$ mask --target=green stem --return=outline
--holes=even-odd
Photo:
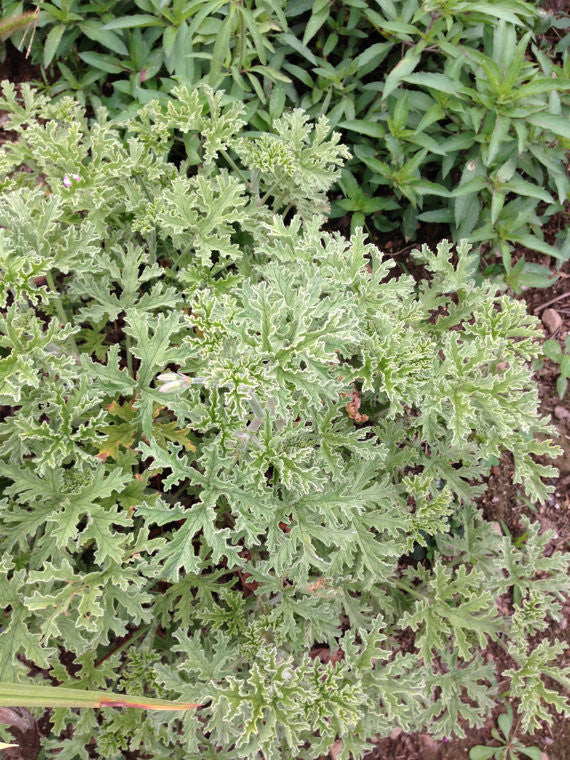
[[[66,313],[61,302],[61,297],[59,292],[56,288],[54,280],[51,271],[46,271],[46,280],[51,291],[56,295],[55,306],[59,318],[63,325],[72,325]],[[79,358],[79,351],[74,336],[70,334],[69,339],[75,356]]]
[[[192,249],[192,244],[190,244],[185,250],[180,253],[176,261],[171,264],[170,269],[170,273],[175,273],[178,269],[180,265],[183,260]]]
[[[151,264],[156,263],[157,257],[157,248],[156,231],[157,230],[153,229],[150,234],[149,256]]]
[[[279,179],[270,188],[260,200],[258,205],[263,205],[266,201],[274,192],[279,186],[281,184],[281,180]]]
[[[234,161],[226,150],[223,149],[219,151],[231,167],[241,179],[248,188],[250,188],[250,183],[245,177],[245,176]]]
[[[136,380],[134,372],[132,350],[132,344],[130,335],[128,333],[125,335],[126,341],[126,354],[127,366],[130,377]]]
[[[393,581],[396,586],[407,593],[411,594],[419,600],[424,600],[425,596],[422,595],[399,579],[394,579]]]
[[[113,649],[112,649],[99,660],[94,664],[95,669],[112,655],[120,652],[133,643],[151,628],[152,623],[151,623],[137,629],[121,644]]]
[[[189,488],[189,485],[185,480],[182,484],[171,496],[172,500],[175,500],[183,493]]]
[[[244,19],[242,14],[238,12],[238,33],[239,37],[238,42],[238,70],[241,72],[243,68],[245,55],[245,24]]]
[[[149,202],[153,203],[153,200],[147,187],[143,179],[139,176],[135,177],[141,186]]]

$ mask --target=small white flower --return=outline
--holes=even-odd
[[[63,185],[67,188],[68,188],[72,185],[71,181],[67,175],[64,175],[63,180]]]
[[[166,372],[157,376],[157,380],[161,383],[164,383],[157,389],[162,393],[170,393],[183,390],[192,384],[192,379],[180,373]]]

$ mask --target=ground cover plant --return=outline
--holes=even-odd
[[[532,500],[546,499],[555,470],[543,462],[558,453],[547,421],[540,417],[530,362],[539,352],[537,320],[490,283],[476,284],[476,261],[465,244],[417,252],[427,277],[392,276],[391,265],[358,229],[350,240],[321,231],[327,192],[349,154],[323,120],[313,125],[301,111],[288,112],[260,137],[244,132],[243,110],[207,90],[178,88],[166,102],[153,101],[119,130],[102,111],[91,124],[79,104],[5,86],[0,104],[19,140],[1,147],[0,257],[2,312],[0,320],[0,472],[2,494],[0,680],[45,684],[47,675],[64,686],[201,705],[185,712],[56,709],[45,751],[61,758],[122,758],[127,751],[150,757],[316,758],[341,738],[340,758],[361,757],[373,735],[422,729],[437,737],[462,735],[468,725],[481,725],[506,687],[519,704],[523,730],[531,731],[569,704],[558,687],[568,685],[570,673],[558,664],[566,645],[534,638],[559,616],[568,563],[561,553],[544,554],[549,537],[529,521],[524,542],[497,535],[472,504],[492,460],[512,451],[516,480]],[[490,640],[507,650],[513,666],[500,674],[480,653]],[[171,146],[197,144],[198,161],[187,162]],[[498,598],[512,601],[512,615],[499,615]],[[414,561],[414,550],[426,546],[429,560]]]
[[[503,273],[512,288],[551,284],[550,270],[533,262],[512,263],[513,248],[522,246],[551,256],[557,266],[570,256],[570,240],[564,231],[554,244],[544,241],[541,227],[566,204],[568,193],[565,152],[570,145],[568,94],[570,71],[565,37],[555,46],[540,35],[555,27],[563,29],[569,18],[554,19],[536,3],[519,0],[459,0],[424,3],[414,0],[329,2],[261,0],[233,3],[211,0],[165,2],[156,0],[111,0],[86,4],[76,0],[45,2],[26,31],[14,31],[13,41],[30,48],[33,61],[47,66],[46,91],[53,96],[69,91],[93,105],[104,103],[113,114],[125,115],[154,98],[165,98],[177,81],[192,85],[203,82],[226,92],[226,100],[246,103],[245,118],[253,129],[264,130],[289,107],[303,107],[313,117],[326,114],[332,125],[343,129],[343,141],[352,148],[353,157],[337,187],[346,196],[333,206],[333,215],[351,214],[353,229],[364,224],[385,231],[401,227],[406,238],[413,241],[419,221],[439,221],[448,226],[455,240],[468,239],[487,255],[482,268],[489,274]],[[2,0],[6,24],[36,6]]]
[[[487,746],[479,745],[472,748],[469,753],[469,760],[488,760],[493,757],[496,760],[519,760],[524,757],[534,760],[541,760],[541,750],[535,746],[530,747],[522,744],[513,734],[514,715],[510,704],[506,713],[502,713],[498,718],[499,731],[496,728],[492,729],[492,736],[495,741],[499,742],[499,746]],[[516,733],[516,725],[514,730]]]
[[[568,382],[570,375],[570,338],[566,337],[564,350],[558,341],[551,339],[544,342],[543,349],[544,355],[553,362],[560,366],[560,374],[557,381],[556,386],[560,399],[564,398],[567,390]]]

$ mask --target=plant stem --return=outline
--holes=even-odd
[[[266,201],[274,192],[279,186],[281,184],[281,180],[280,179],[275,182],[260,200],[258,205],[263,205]]]
[[[147,187],[143,179],[139,176],[135,177],[141,186],[149,202],[153,203],[153,200]]]
[[[419,600],[424,600],[426,596],[423,596],[413,589],[408,585],[399,579],[394,579],[394,584],[403,591],[412,595]]]
[[[231,167],[241,179],[248,188],[250,188],[250,183],[245,177],[245,176],[234,161],[226,150],[223,149],[219,151]]]
[[[51,271],[46,271],[46,280],[51,291],[56,295],[55,306],[59,318],[63,325],[71,325],[70,319],[69,320],[61,302],[61,297],[59,291],[57,291]],[[69,339],[72,346],[74,355],[79,358],[79,351],[74,336],[70,334]]]
[[[243,68],[245,55],[245,24],[244,19],[242,13],[240,13],[238,7],[238,47],[237,45],[238,53],[238,70],[241,72]]]
[[[192,249],[192,244],[190,244],[185,250],[180,253],[176,261],[172,263],[169,269],[172,274],[177,271],[182,261],[185,257]]]
[[[157,246],[156,231],[157,230],[153,229],[150,234],[149,256],[151,264],[156,263],[157,257]]]
[[[133,360],[131,348],[132,344],[131,343],[131,336],[127,333],[125,334],[126,346],[125,344],[127,366],[130,377],[136,380],[134,373]]]
[[[112,655],[121,651],[131,644],[148,631],[153,623],[150,623],[146,625],[138,628],[134,631],[119,645],[110,651],[94,664],[95,669]]]

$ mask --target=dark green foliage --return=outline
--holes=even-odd
[[[570,336],[567,336],[564,343],[564,350],[558,340],[550,339],[544,342],[543,349],[544,356],[553,362],[559,365],[560,373],[557,379],[556,386],[560,399],[564,398],[568,385],[568,378],[570,378]]]

